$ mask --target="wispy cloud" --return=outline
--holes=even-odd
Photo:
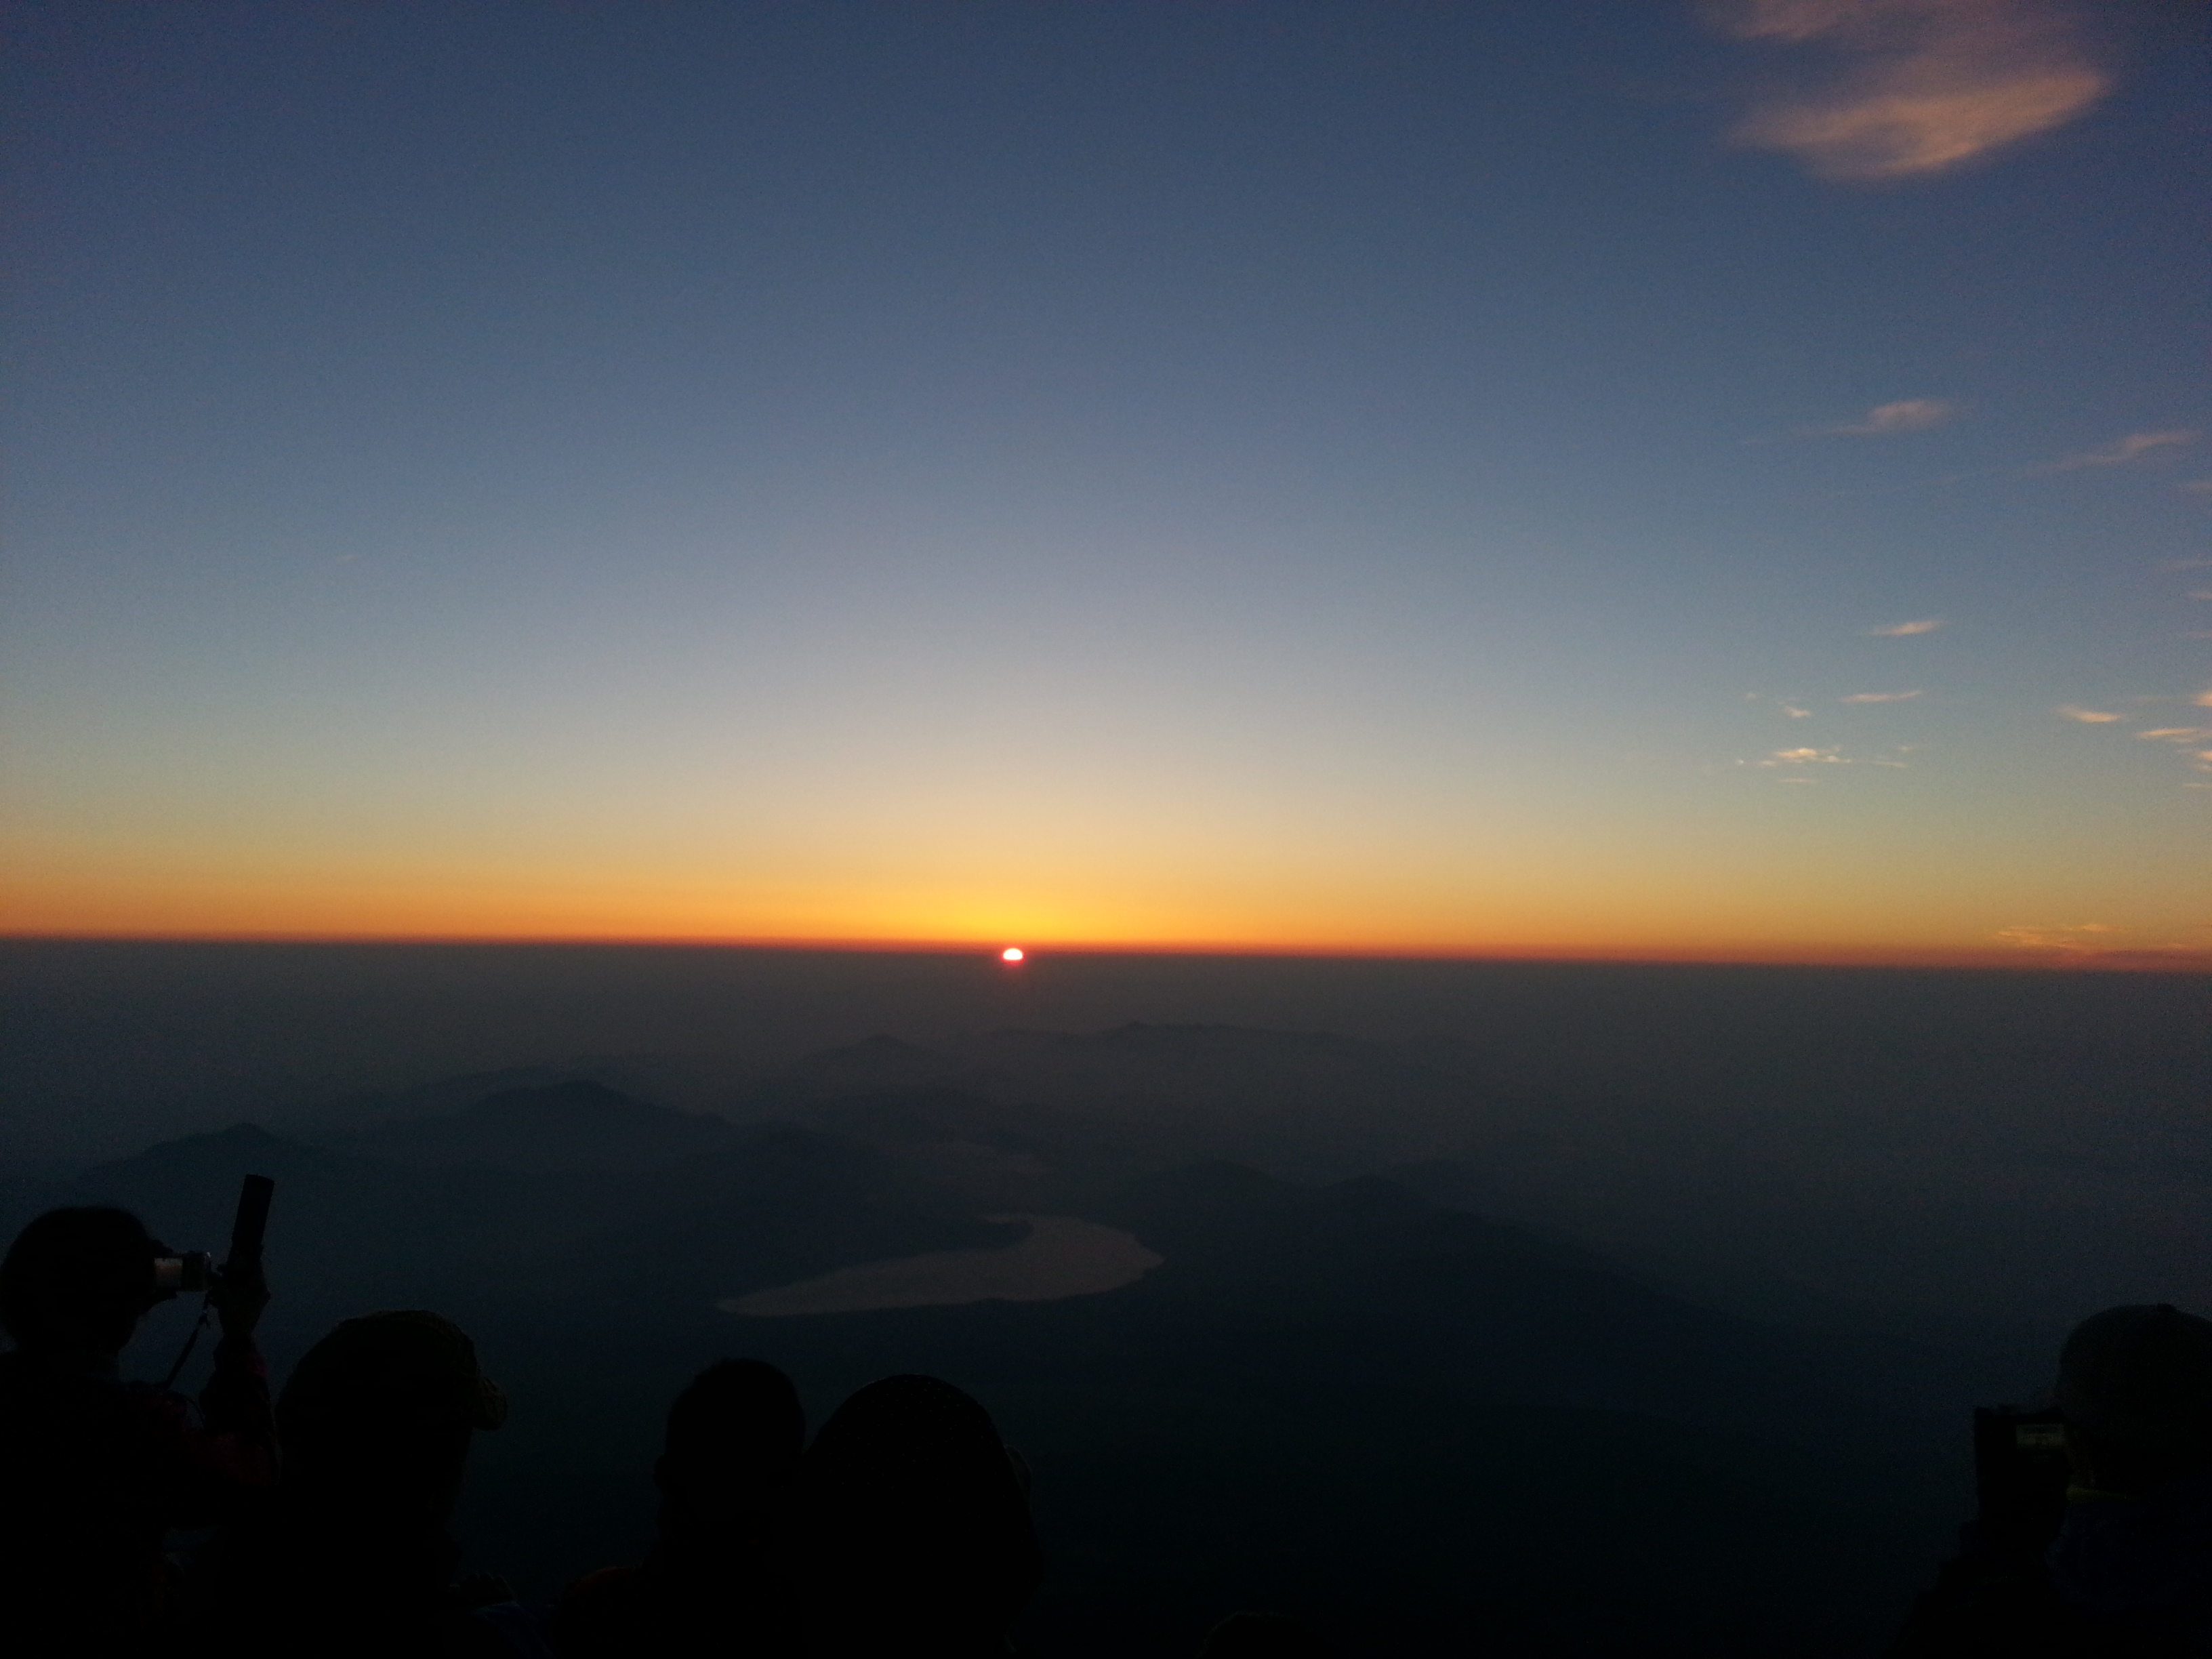
[[[2145,728],[2128,734],[2138,740],[2166,744],[2186,750],[2191,769],[2202,774],[2212,774],[2212,747],[2196,747],[2212,739],[2212,725],[2168,725]],[[2094,726],[2111,725],[2136,718],[2127,714],[2067,705],[2053,711],[2063,719]],[[2212,708],[2212,688],[2185,699],[2160,696],[2133,698],[2136,703],[2155,704],[2184,702],[2198,708]]]
[[[1922,696],[1923,691],[1916,689],[1905,691],[1877,693],[1869,692],[1853,694],[1843,696],[1838,701],[1845,704],[1875,704],[1910,700]]]
[[[1933,633],[1945,625],[1942,618],[1926,618],[1878,627],[1868,630],[1871,635],[1884,637],[1907,637]]]
[[[2024,924],[1999,930],[1992,937],[2017,949],[2063,959],[2076,966],[2106,966],[2114,968],[2212,967],[2212,957],[2201,945],[2179,940],[2130,942],[2126,936],[2136,930],[2096,922],[2075,924]],[[2185,930],[2202,924],[2182,924]]]
[[[2212,477],[2184,481],[2178,486],[2182,489],[2194,493],[2212,494]]]
[[[1873,407],[1856,421],[1814,429],[1816,434],[1846,435],[1882,435],[1926,429],[1946,422],[1958,413],[1958,404],[1947,399],[1917,398],[1890,402]]]
[[[2168,429],[2130,434],[2103,446],[2068,456],[2039,469],[2045,473],[2057,473],[2085,469],[2125,465],[2157,451],[2195,444],[2201,434],[2192,429]]]
[[[1793,704],[1785,703],[1782,707],[1782,712],[1790,719],[1802,719],[1812,717],[1812,710]]]
[[[2158,568],[2161,572],[2176,573],[2200,569],[2212,568],[2212,558],[2188,558],[2164,562]],[[2207,480],[2207,484],[2212,484],[2212,480]]]
[[[1784,775],[1776,780],[1784,782],[1808,782],[1807,769],[1838,766],[1869,766],[1910,770],[1910,763],[1899,757],[1912,752],[1918,745],[1900,745],[1885,755],[1852,756],[1838,748],[1805,745],[1776,750],[1758,759],[1737,759],[1736,766],[1776,771]]]
[[[2112,85],[2075,33],[2063,0],[1722,0],[1713,9],[1722,27],[1741,38],[1784,46],[1826,47],[1836,65],[1826,78],[1772,98],[1754,109],[1733,135],[1740,144],[1791,153],[1819,176],[1842,180],[1870,181],[1939,173],[2063,125],[2091,107]]]
[[[2119,931],[2110,925],[2095,922],[2075,924],[2018,926],[1998,930],[1995,937],[2011,945],[2026,949],[2085,951],[2099,949],[2095,936],[2107,935]]]

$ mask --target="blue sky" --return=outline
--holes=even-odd
[[[2202,951],[2212,726],[2205,438],[2203,63],[2185,8],[1958,0],[1751,0],[1745,4],[815,3],[796,5],[12,5],[9,611],[0,628],[10,908],[25,931],[911,938],[1741,954]]]

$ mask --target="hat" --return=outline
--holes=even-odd
[[[2061,1353],[2057,1401],[2069,1420],[2120,1443],[2153,1452],[2193,1457],[2212,1454],[2212,1322],[2163,1304],[2113,1307],[2078,1325]]]

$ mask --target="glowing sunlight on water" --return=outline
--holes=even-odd
[[[1028,1237],[1009,1248],[957,1249],[861,1264],[802,1281],[724,1300],[718,1304],[725,1311],[748,1316],[773,1317],[962,1304],[994,1300],[1020,1302],[1046,1301],[1102,1293],[1134,1282],[1164,1260],[1126,1231],[1071,1217],[1000,1214],[986,1220],[1025,1222],[1030,1228]]]

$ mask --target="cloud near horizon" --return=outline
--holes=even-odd
[[[2120,721],[2128,717],[2122,714],[2089,709],[2072,705],[2063,705],[2053,711],[2063,718],[2083,724],[2105,724]]]
[[[1845,704],[1878,704],[1913,699],[1923,696],[1922,690],[1916,689],[1899,692],[1850,694],[1838,700]]]
[[[1942,173],[2063,125],[2086,112],[2110,90],[2113,81],[2091,58],[2061,0],[1723,0],[1711,9],[1720,27],[1741,39],[1785,46],[1826,47],[1842,64],[1825,80],[1770,99],[1752,111],[1732,136],[1739,144],[1791,153],[1820,178],[1863,183]]]
[[[2119,931],[2108,924],[2089,922],[2069,925],[2017,926],[1999,930],[1994,937],[2020,948],[2069,951],[2087,951],[2100,948],[2081,939],[2081,935],[2106,935]]]
[[[1871,635],[1883,637],[1907,637],[1933,633],[1945,625],[1942,618],[1926,618],[1875,628],[1868,630]]]
[[[1769,757],[1747,763],[1759,768],[1771,769],[1818,764],[1849,765],[1854,763],[1836,749],[1819,749],[1809,746],[1774,750]]]
[[[2126,465],[2156,451],[2193,444],[2201,434],[2192,429],[2169,429],[2130,434],[2100,447],[2061,459],[2041,470],[2048,473]]]

